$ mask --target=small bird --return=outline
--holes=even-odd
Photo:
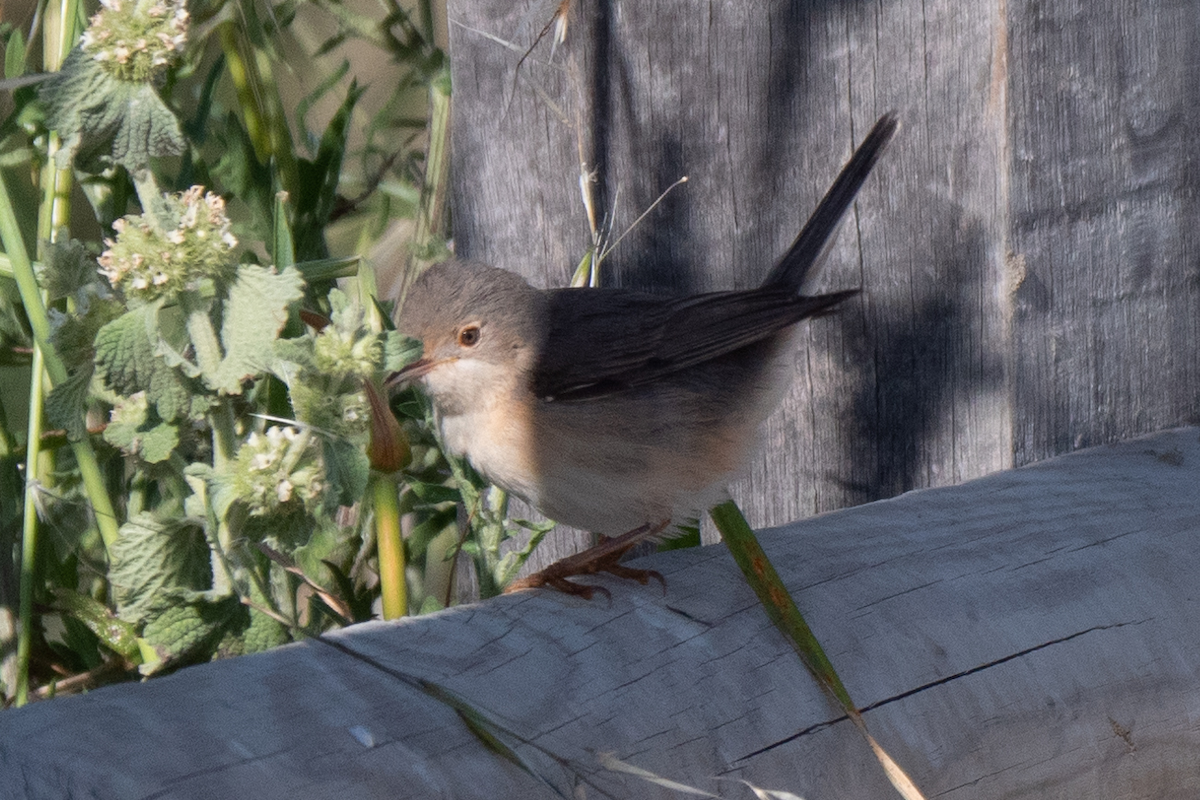
[[[452,260],[431,267],[412,284],[396,325],[401,332],[423,342],[423,356],[387,381],[392,386],[418,380],[431,400],[445,447],[468,460],[486,479],[519,496],[554,520],[612,538],[510,585],[509,589],[547,586],[590,597],[592,589],[566,578],[604,571],[645,581],[653,573],[621,567],[617,561],[638,541],[661,534],[673,520],[690,519],[722,499],[728,482],[740,472],[759,440],[759,429],[786,391],[795,324],[829,310],[859,292],[851,290],[813,296],[801,295],[802,284],[827,250],[839,223],[899,125],[893,113],[880,118],[833,183],[797,238],[759,288],[670,297],[617,288],[535,289],[515,273],[471,261]]]

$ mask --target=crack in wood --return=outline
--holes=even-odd
[[[860,712],[864,715],[868,712],[928,690],[983,671],[1047,648],[1064,643],[1091,633],[1124,627],[1128,625],[1138,625],[1148,621],[1148,619],[1093,626],[1086,629],[1033,646],[940,679],[925,684],[861,708]],[[832,726],[848,719],[846,715],[841,716],[809,726],[783,739],[760,748],[734,760],[732,764],[748,760],[803,737]]]

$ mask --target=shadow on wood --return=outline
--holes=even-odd
[[[7,798],[516,798],[589,797],[678,797],[675,793],[599,766],[600,752],[731,798],[751,796],[734,778],[812,798],[882,798],[892,791],[860,738],[826,701],[758,605],[723,547],[666,553],[646,560],[667,577],[668,592],[612,581],[613,603],[533,592],[392,624],[369,624],[265,654],[186,669],[171,677],[4,712],[0,719],[0,796]],[[1081,452],[955,487],[920,491],[765,532],[761,538],[878,738],[928,795],[946,798],[1183,798],[1200,792],[1196,755],[1200,746],[1200,620],[1191,601],[1199,569],[1200,429],[1182,429]],[[466,719],[516,753],[519,765],[488,749]]]

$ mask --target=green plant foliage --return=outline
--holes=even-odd
[[[0,280],[0,366],[20,374],[30,411],[16,420],[8,393],[0,404],[0,536],[24,524],[25,558],[0,558],[0,585],[22,585],[21,676],[44,694],[61,674],[104,668],[149,676],[208,659],[255,652],[372,616],[386,580],[391,613],[440,608],[454,594],[421,571],[453,575],[446,562],[462,553],[471,556],[486,595],[497,593],[548,527],[508,521],[505,501],[466,466],[441,455],[428,405],[407,389],[388,407],[384,379],[420,357],[420,345],[393,331],[365,256],[389,219],[407,218],[420,233],[405,250],[416,255],[448,252],[431,220],[444,218],[445,174],[419,148],[424,141],[446,152],[444,61],[426,3],[416,19],[388,0],[376,19],[325,0],[270,6],[254,2],[189,4],[176,0],[103,0],[78,37],[63,29],[45,31],[68,54],[61,65],[26,63],[49,47],[29,48],[19,32],[6,30],[5,75],[48,72],[41,85],[14,91],[11,114],[0,123],[0,156],[8,166],[0,183],[0,237],[6,250]],[[375,110],[344,59],[320,56],[351,40],[391,58],[398,68],[394,94]],[[290,31],[300,4],[333,22],[334,36],[305,55]],[[292,76],[311,81],[302,100],[284,100],[271,72],[283,57],[305,59]],[[32,344],[42,348],[54,384],[44,402],[31,377]],[[322,128],[309,130],[321,97],[337,100]],[[27,416],[45,457],[28,458]],[[61,16],[82,23],[87,15],[69,0]],[[504,556],[514,536],[533,530],[533,540]],[[0,686],[0,700],[25,701],[23,690]],[[394,531],[385,548],[375,546],[377,530]],[[469,528],[460,534],[457,521],[463,503]],[[401,541],[400,513],[412,533]]]
[[[148,618],[161,604],[160,599],[167,590],[201,591],[211,585],[211,571],[208,548],[203,535],[202,524],[195,520],[158,520],[151,513],[143,512],[123,525],[117,542],[110,554],[109,579],[112,588],[118,616],[127,622],[138,623]]]
[[[152,85],[144,82],[123,81],[115,77],[79,47],[68,55],[61,71],[43,85],[40,94],[46,106],[47,126],[59,132],[64,145],[56,155],[58,167],[66,169],[76,160],[87,161],[96,158],[106,163],[120,164],[132,172],[146,168],[154,157],[177,155],[183,152],[187,144],[174,113],[168,108]]]
[[[244,611],[236,597],[216,595],[203,592],[176,592],[162,595],[161,611],[149,618],[142,631],[143,651],[152,654],[138,669],[143,675],[151,675],[213,651],[230,627],[238,623]]]
[[[205,382],[220,393],[240,394],[243,380],[260,375],[269,361],[274,343],[288,317],[288,307],[303,296],[303,282],[298,272],[290,267],[278,274],[272,269],[250,265],[241,268],[224,307],[221,339],[225,352],[215,370],[205,376]]]

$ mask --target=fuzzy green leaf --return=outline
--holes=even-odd
[[[136,622],[150,616],[155,609],[160,608],[169,591],[206,589],[212,581],[208,546],[199,527],[186,520],[160,521],[148,513],[141,513],[123,525],[110,555],[111,561],[109,574],[120,619]]]
[[[193,399],[193,395],[184,379],[176,371],[169,368],[162,362],[157,359],[156,368],[151,377],[147,395],[148,401],[154,404],[160,418],[168,422],[172,422],[190,416],[198,416],[190,413]]]
[[[277,620],[251,607],[250,612],[250,625],[243,634],[244,650],[246,654],[261,652],[287,643],[291,641],[287,628]]]
[[[69,440],[76,441],[83,439],[87,434],[84,412],[86,408],[93,371],[90,367],[76,369],[71,373],[66,381],[55,385],[46,400],[45,410],[48,421],[53,427],[65,429]]]
[[[158,415],[163,421],[171,422],[186,416],[191,409],[193,395],[184,377],[156,353],[156,343],[152,342],[149,331],[157,309],[156,305],[147,305],[132,310],[101,327],[95,338],[95,357],[97,372],[108,388],[121,395],[129,396],[142,391],[147,392],[147,401],[155,406]]]
[[[303,296],[303,281],[296,269],[288,268],[279,273],[263,267],[248,265],[240,268],[225,305],[221,337],[225,355],[216,373],[203,376],[210,387],[228,394],[241,394],[243,379],[254,376],[265,369],[272,359],[274,344],[288,317],[288,306]]]
[[[274,354],[277,361],[272,367],[272,371],[276,373],[284,382],[290,384],[295,375],[297,368],[312,369],[315,365],[313,339],[310,335],[293,338],[276,340],[274,344]]]
[[[336,438],[331,440],[324,440],[322,453],[329,487],[329,501],[337,505],[350,506],[362,499],[366,490],[370,469],[368,459],[362,448],[344,439]]]
[[[61,135],[63,146],[57,155],[59,168],[67,168],[76,157],[83,159],[93,156],[123,165],[131,172],[146,168],[151,157],[177,155],[185,150],[186,142],[176,118],[149,83],[122,81],[105,71],[98,62],[76,47],[66,58],[60,72],[42,86],[40,95],[47,108],[47,124]]]
[[[39,283],[46,292],[50,301],[76,296],[81,289],[96,285],[99,281],[97,262],[88,255],[82,243],[77,240],[72,239],[66,242],[54,243],[46,243],[44,259],[38,272]]]
[[[152,311],[152,306],[144,306],[132,310],[103,326],[96,335],[95,343],[97,372],[108,388],[119,394],[128,396],[148,389],[152,375],[157,367],[153,345],[148,335],[149,315]]]
[[[144,395],[138,395],[120,399],[113,409],[110,420],[103,433],[103,437],[108,443],[125,452],[130,453],[137,451],[138,436],[144,429],[149,417],[148,408]]]
[[[113,300],[89,296],[80,305],[76,314],[64,314],[54,309],[50,310],[52,329],[51,340],[68,371],[86,368],[90,375],[94,369],[94,342],[100,329],[124,313],[121,304]]]
[[[144,432],[140,440],[139,454],[147,463],[160,463],[167,460],[179,443],[179,431],[176,425],[166,422],[162,422]]]
[[[204,658],[214,650],[226,629],[237,622],[242,608],[235,596],[213,599],[199,592],[178,592],[171,597],[172,603],[146,623],[143,633],[143,639],[158,659],[144,664],[138,669],[146,676],[182,662]]]

